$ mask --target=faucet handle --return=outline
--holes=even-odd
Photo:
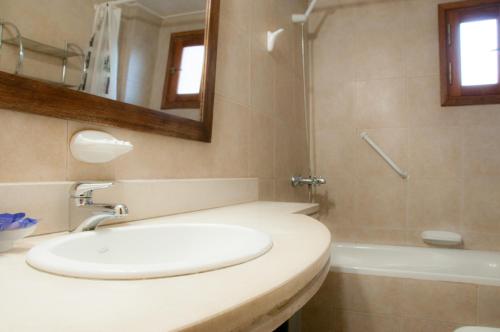
[[[94,190],[105,189],[109,188],[113,186],[113,182],[94,182],[92,183],[78,183],[74,185],[71,196],[77,198],[90,198],[92,197],[92,193]]]
[[[317,185],[322,185],[326,184],[326,179],[324,177],[320,176],[316,176],[315,175],[314,180]]]

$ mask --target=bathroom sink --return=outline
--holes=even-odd
[[[34,247],[28,252],[27,263],[37,269],[55,274],[82,278],[103,279],[137,279],[167,277],[209,271],[243,263],[261,256],[272,248],[272,240],[268,234],[252,229],[239,226],[216,224],[161,224],[159,225],[145,225],[110,228],[102,228],[98,230],[71,234],[48,241]]]

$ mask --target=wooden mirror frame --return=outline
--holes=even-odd
[[[214,101],[219,19],[220,5],[220,0],[206,0],[206,17],[205,46],[207,50],[205,54],[205,66],[201,94],[201,105],[202,121],[191,120],[143,107],[97,96],[86,93],[65,88],[11,74],[4,72],[0,72],[0,108],[10,110],[24,112],[70,120],[89,122],[98,125],[110,126],[163,135],[206,142],[211,142]]]

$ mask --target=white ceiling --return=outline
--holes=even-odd
[[[140,3],[154,12],[163,17],[168,16],[199,11],[205,10],[206,0],[136,0]]]

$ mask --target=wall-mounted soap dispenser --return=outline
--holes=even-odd
[[[133,150],[133,146],[130,142],[119,140],[107,133],[93,130],[86,130],[76,133],[72,138],[70,144],[70,149],[73,156],[77,160],[89,163],[103,163],[111,161]]]

